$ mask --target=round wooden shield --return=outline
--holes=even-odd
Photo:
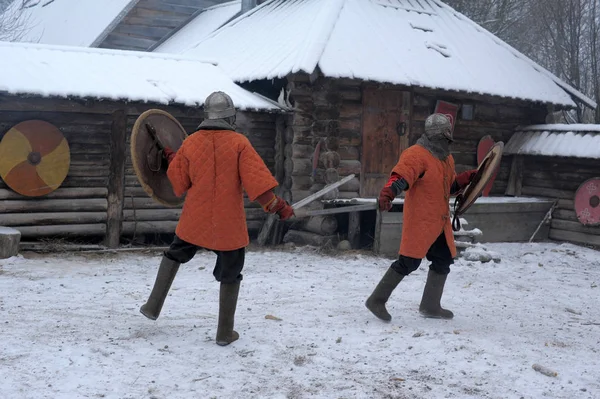
[[[463,194],[457,196],[454,212],[457,217],[465,213],[481,194],[486,186],[495,174],[499,168],[502,156],[504,144],[503,142],[497,142],[490,150],[479,166],[476,175],[465,189]]]
[[[174,194],[172,186],[166,173],[168,166],[160,148],[148,129],[154,130],[158,139],[164,146],[176,151],[180,148],[187,135],[181,124],[171,115],[163,110],[151,109],[140,115],[136,121],[132,130],[130,149],[135,172],[142,187],[150,197],[161,204],[168,206],[180,206],[183,202],[185,197],[178,197]]]
[[[574,202],[574,206],[577,217],[580,223],[587,226],[596,226],[600,225],[600,178],[593,178],[587,180],[581,184],[576,192]]]
[[[58,128],[50,123],[40,120],[28,120],[17,124],[6,133],[0,143],[0,175],[6,184],[14,191],[24,196],[33,197],[43,196],[57,189],[62,183],[68,174],[70,163],[70,152],[68,142]]]

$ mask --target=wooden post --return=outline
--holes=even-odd
[[[358,249],[360,245],[360,218],[361,212],[350,212],[349,214],[348,235],[348,239],[353,249]]]
[[[511,169],[509,177],[508,184],[505,194],[511,196],[522,196],[522,187],[524,167],[524,159],[522,155],[514,155],[511,166]]]
[[[109,248],[116,248],[119,246],[122,227],[124,196],[125,174],[127,126],[127,114],[122,110],[118,110],[113,113],[110,135],[110,144],[111,158],[108,185],[108,194],[107,223],[105,243]]]

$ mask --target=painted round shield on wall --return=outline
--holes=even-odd
[[[178,150],[187,136],[184,127],[171,115],[163,110],[151,109],[140,115],[136,121],[132,130],[130,148],[134,170],[142,187],[149,196],[160,204],[168,206],[177,206],[183,203],[185,197],[176,197],[167,175],[168,164],[164,158],[161,146],[167,147],[174,151]]]
[[[33,197],[43,196],[57,189],[62,183],[68,174],[70,163],[70,149],[67,141],[58,128],[50,123],[40,120],[28,120],[17,124],[6,133],[0,143],[0,175],[4,181],[11,189],[24,196]]]
[[[589,226],[595,226],[600,225],[600,178],[593,178],[587,180],[581,184],[576,192],[574,202],[574,206],[578,220],[584,225]]]

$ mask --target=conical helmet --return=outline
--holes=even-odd
[[[233,101],[230,96],[223,92],[219,91],[210,94],[206,99],[204,105],[204,112],[205,118],[211,120],[228,118],[236,115],[236,110]]]
[[[441,135],[450,141],[453,141],[452,129],[452,125],[451,121],[449,117],[443,114],[439,113],[435,113],[426,118],[425,124],[425,135],[431,139],[439,138]]]

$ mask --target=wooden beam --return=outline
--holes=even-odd
[[[360,220],[361,212],[350,212],[349,214],[348,235],[348,239],[353,249],[358,249],[360,246],[360,233],[361,227]]]
[[[522,192],[523,181],[524,163],[524,157],[521,155],[514,155],[512,162],[511,167],[507,188],[505,194],[511,196],[521,196]]]
[[[108,185],[108,198],[106,241],[105,245],[109,248],[117,248],[119,245],[122,227],[124,198],[125,168],[127,133],[127,119],[126,114],[123,110],[114,112],[111,128],[110,137],[110,147],[111,161]]]

